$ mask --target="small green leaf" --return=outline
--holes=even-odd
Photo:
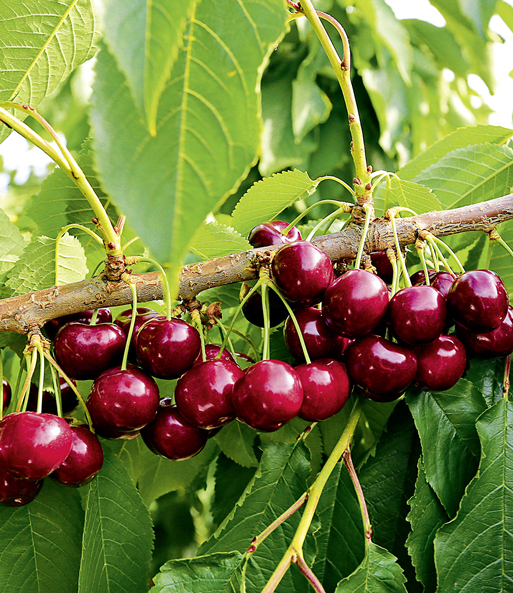
[[[18,229],[10,220],[3,210],[0,210],[0,284],[4,281],[8,271],[12,268],[15,263],[21,256],[26,245],[26,242]]]
[[[513,478],[513,407],[510,401],[501,400],[482,415],[477,423],[477,427],[482,449],[481,461],[477,475],[469,485],[461,503],[460,510],[455,520],[439,529],[435,539],[435,560],[438,572],[438,590],[447,593],[472,593],[476,591],[492,591],[496,593],[505,593],[513,590],[513,573],[511,569],[513,558],[513,499],[511,485]]]
[[[163,565],[154,579],[155,585],[150,591],[150,593],[197,593],[224,593],[229,591],[228,586],[235,572],[241,564],[243,557],[239,552],[232,552],[226,553],[222,552],[188,559],[172,560]]]
[[[337,587],[335,593],[407,593],[404,583],[406,582],[402,569],[396,561],[396,557],[386,550],[371,542],[366,557],[362,563],[351,575],[340,582]]]
[[[242,197],[236,206],[232,214],[232,225],[241,235],[246,236],[258,224],[275,219],[283,210],[298,200],[313,194],[317,186],[318,181],[312,181],[306,173],[298,170],[294,170],[272,175],[254,184]]]
[[[76,591],[80,561],[84,515],[79,492],[59,484],[50,479],[46,479],[41,492],[33,502],[18,508],[0,506],[0,589],[6,593],[54,593],[58,591]]]
[[[220,431],[215,437],[215,439],[221,450],[225,455],[243,467],[258,467],[258,461],[254,453],[253,444],[257,433],[247,426],[239,422],[231,422]]]
[[[85,504],[85,520],[82,557],[79,578],[79,593],[90,593],[95,590],[107,593],[120,593],[126,591],[146,591],[153,536],[152,524],[148,509],[143,502],[124,466],[111,450],[106,448],[103,468],[90,485]]]
[[[232,228],[217,222],[211,222],[209,223],[203,223],[197,230],[188,247],[191,251],[200,257],[205,260],[226,256],[240,252],[246,251],[252,248],[248,241],[239,233]]]

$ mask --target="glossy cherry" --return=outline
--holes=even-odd
[[[415,286],[426,285],[425,276],[424,270],[420,270],[411,275],[410,280],[412,285]],[[436,274],[436,270],[428,270],[428,275],[431,283]]]
[[[375,251],[370,254],[372,264],[376,269],[377,275],[387,284],[391,284],[393,279],[393,268],[391,263],[385,251]]]
[[[414,381],[424,390],[443,391],[449,389],[456,384],[463,374],[466,367],[466,355],[464,346],[458,338],[454,336],[441,335],[437,339],[430,343],[415,348],[418,366]]]
[[[53,341],[55,338],[60,328],[66,324],[72,322],[84,323],[89,325],[94,313],[94,309],[82,312],[64,316],[49,321],[43,326],[49,338]],[[107,308],[99,308],[96,320],[96,324],[112,322],[112,314],[110,308],[106,307]]]
[[[156,454],[174,460],[185,460],[197,455],[204,447],[207,441],[209,432],[192,425],[183,418],[176,405],[171,405],[171,398],[163,398],[160,403],[155,419],[141,431],[141,436],[148,448]]]
[[[413,351],[407,348],[389,341],[382,337],[371,334],[356,340],[348,349],[346,353],[346,366],[350,379],[364,389],[374,394],[383,396],[402,393],[412,382],[415,376],[417,369],[416,357]]]
[[[39,493],[45,480],[29,480],[16,478],[8,473],[4,469],[0,468],[0,503],[6,506],[16,507],[25,505],[33,501]]]
[[[262,295],[258,292],[254,292],[248,299],[242,308],[242,312],[245,318],[251,323],[259,327],[264,327],[264,322],[262,304]],[[270,323],[270,327],[275,327],[284,321],[288,315],[288,311],[279,296],[272,290],[267,291],[268,296]]]
[[[138,308],[130,345],[130,350],[129,355],[131,360],[135,360],[136,356],[136,345],[137,333],[148,320],[157,317],[164,317],[152,309],[144,307]],[[132,307],[121,312],[116,318],[114,322],[117,325],[123,330],[124,334],[128,337],[129,330],[132,317]]]
[[[431,286],[440,292],[445,299],[447,298],[450,289],[455,279],[453,275],[446,271],[442,271],[435,274],[431,279]]]
[[[296,416],[302,404],[303,398],[303,389],[298,375],[292,367],[284,362],[273,359],[261,361],[246,369],[242,377],[235,384],[232,399],[238,419],[255,429],[266,432],[275,431]]]
[[[302,239],[300,231],[295,227],[291,228],[285,236],[282,232],[289,224],[289,223],[282,221],[276,220],[261,224],[259,224],[250,231],[248,238],[249,243],[255,248],[268,246],[276,244],[285,244],[301,240]]]
[[[205,344],[205,361],[209,361],[216,360],[218,356],[221,349],[221,346],[214,344]],[[230,351],[224,348],[219,359],[229,361],[233,363],[237,363],[234,358]],[[203,362],[201,351],[194,363],[193,366],[201,365]]]
[[[400,340],[408,344],[418,344],[433,341],[441,334],[445,327],[447,315],[445,300],[439,291],[430,286],[421,285],[404,288],[398,291],[390,301],[388,311],[388,315],[394,335]]]
[[[277,251],[272,261],[271,267],[272,277],[276,285],[284,296],[298,306],[309,306],[318,302],[322,299],[324,292],[333,281],[334,277],[332,262],[327,255],[310,242],[300,241],[283,246]]]
[[[2,382],[3,388],[3,412],[5,413],[10,403],[11,399],[12,391],[9,383],[4,377]]]
[[[297,416],[303,419],[314,422],[324,420],[339,412],[345,404],[349,396],[350,388],[350,382],[344,364],[332,359],[319,359],[310,363],[296,366],[295,370],[299,376],[303,390],[303,402]]]
[[[138,333],[136,345],[137,357],[142,367],[153,376],[164,379],[176,379],[192,366],[201,351],[201,342],[199,333],[194,327],[179,319],[173,318],[169,320],[158,317],[149,320]]]
[[[0,464],[14,477],[24,479],[39,480],[47,476],[60,466],[66,458],[70,451],[72,442],[72,435],[71,430],[66,421],[51,414],[28,412],[6,415],[0,423]]]
[[[103,464],[104,455],[102,447],[97,437],[85,426],[71,426],[73,438],[72,444],[70,452],[64,462],[51,475],[52,478],[66,485],[77,487],[83,486],[91,481],[100,470]]]
[[[334,349],[337,337],[325,324],[321,310],[314,307],[310,307],[296,310],[295,315],[309,355],[312,360],[316,359],[329,357]],[[292,356],[297,359],[304,359],[304,358],[298,334],[292,318],[288,317],[284,326],[284,336],[285,342]]]
[[[375,328],[385,316],[389,304],[388,288],[381,278],[367,271],[359,269],[353,269],[343,274],[327,289],[324,297],[322,314],[325,322],[331,330],[346,337],[353,338],[364,336]]]
[[[64,415],[70,414],[78,406],[78,400],[74,392],[67,382],[59,374],[59,378],[61,393],[61,399],[62,411]],[[42,412],[53,414],[57,414],[57,407],[55,395],[47,391],[43,391]],[[37,411],[38,395],[38,388],[35,384],[31,384],[29,392],[29,397],[27,405],[27,410],[32,411]],[[72,380],[75,385],[76,385],[76,381]]]
[[[73,379],[81,380],[94,379],[107,369],[117,365],[121,362],[126,341],[126,337],[121,328],[112,323],[104,323],[93,326],[81,323],[73,322],[62,327],[57,335],[54,345],[55,354],[58,362],[66,374]]]
[[[98,377],[93,384],[90,395],[87,401],[87,406],[97,433],[106,438],[111,438],[112,430],[124,433],[138,431],[154,419],[159,405],[159,389],[154,379],[139,368],[129,365],[125,371],[118,366],[107,370]]]
[[[455,280],[450,289],[447,299],[448,310],[454,320],[468,330],[478,333],[485,333],[497,328],[504,319],[508,310],[508,298],[507,291],[502,280],[495,272],[488,270],[478,270],[464,273]]]
[[[179,411],[188,422],[203,429],[213,429],[223,425],[235,418],[235,412],[232,401],[232,395],[234,384],[244,373],[236,363],[225,360],[211,360],[191,368],[178,380],[175,391],[175,401]]]
[[[484,358],[500,357],[507,356],[513,352],[513,309],[508,306],[508,311],[506,316],[502,323],[495,329],[486,333],[474,333],[456,324],[456,334],[463,344],[469,356]]]

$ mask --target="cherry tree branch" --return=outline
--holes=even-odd
[[[0,300],[0,332],[10,331],[25,334],[36,330],[49,320],[65,315],[99,307],[130,304],[132,300],[131,288],[124,281],[108,281],[105,274],[91,279]],[[414,244],[421,231],[428,232],[440,237],[471,231],[489,232],[502,222],[513,219],[513,194],[485,202],[442,212],[433,212],[395,220],[400,246]],[[260,268],[268,263],[271,255],[282,245],[274,245],[184,266],[181,272],[178,296],[181,300],[190,301],[206,289],[256,279]],[[362,230],[358,224],[350,224],[342,232],[313,238],[313,242],[335,262],[355,260]],[[391,223],[383,217],[373,220],[369,228],[365,245],[365,252],[380,251],[394,245]],[[131,274],[137,287],[138,303],[162,299],[163,293],[160,271],[142,274]],[[114,266],[120,277],[124,269],[122,257],[108,262],[107,266],[111,278]]]

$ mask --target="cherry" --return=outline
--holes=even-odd
[[[214,344],[205,344],[205,355],[206,357],[205,361],[219,360],[225,360],[237,364],[232,354],[225,348],[223,350],[219,359],[217,358],[221,350],[221,346]],[[203,362],[201,351],[193,365],[193,367],[202,364]]]
[[[212,429],[223,425],[235,418],[235,412],[232,402],[233,385],[244,373],[236,363],[225,360],[211,360],[190,368],[178,381],[175,391],[175,401],[181,414],[189,423],[204,429]]]
[[[10,404],[12,392],[9,382],[4,378],[3,379],[2,383],[3,387],[3,411],[5,412]]]
[[[311,359],[316,359],[329,357],[334,349],[337,336],[331,332],[324,322],[322,313],[319,309],[312,307],[299,309],[295,313],[296,318],[305,342],[308,353]],[[299,337],[292,319],[288,317],[284,326],[284,336],[285,342],[292,356],[297,359],[302,359],[304,358]]]
[[[272,261],[271,268],[272,278],[284,297],[301,307],[313,305],[321,300],[326,289],[333,281],[334,275],[331,260],[326,254],[311,243],[306,241],[300,241],[283,246],[277,251]]]
[[[131,340],[129,353],[130,359],[135,361],[136,357],[136,343],[137,333],[148,320],[157,317],[162,317],[159,313],[152,309],[144,307],[137,308],[137,313]],[[126,337],[128,337],[129,330],[132,317],[132,308],[128,308],[120,313],[116,318],[114,322],[117,325],[122,329]]]
[[[388,312],[393,332],[400,340],[408,344],[418,344],[433,341],[441,334],[445,327],[447,314],[445,300],[439,291],[430,286],[421,285],[404,288],[398,291],[390,301]]]
[[[4,470],[0,468],[0,503],[7,506],[16,507],[25,505],[33,501],[40,491],[44,482],[43,480],[30,480],[15,478]]]
[[[370,253],[371,260],[372,264],[376,269],[377,275],[387,284],[391,284],[393,280],[393,268],[391,263],[385,251],[376,251]]]
[[[201,341],[199,333],[194,327],[179,319],[174,318],[169,320],[158,317],[149,320],[138,333],[136,345],[137,356],[143,368],[153,376],[164,379],[176,379],[192,366],[201,351]]]
[[[270,359],[261,361],[246,369],[242,377],[238,379],[234,386],[232,400],[238,419],[257,430],[268,432],[275,431],[295,417],[301,407],[303,399],[303,391],[299,377],[295,370],[285,362]]]
[[[349,397],[350,387],[349,379],[344,365],[332,359],[318,359],[309,364],[296,365],[295,370],[299,376],[303,389],[303,402],[298,413],[299,418],[313,422],[321,421],[332,416],[341,410]]]
[[[94,382],[87,404],[95,429],[99,435],[109,439],[112,431],[124,433],[138,431],[152,421],[155,417],[159,403],[159,390],[155,380],[139,368],[129,365],[126,370],[122,370],[120,366],[109,369],[100,375]]]
[[[367,271],[359,269],[354,269],[346,272],[341,276],[327,289],[324,297],[322,314],[325,322],[331,330],[344,336],[351,338],[361,337],[372,331],[384,317],[388,307],[389,300],[387,287],[381,278]]]
[[[67,382],[59,375],[60,388],[61,392],[61,397],[62,413],[66,415],[72,412],[78,405],[78,400],[74,392]],[[57,414],[57,409],[56,398],[54,394],[47,391],[43,391],[42,412],[53,414]],[[27,410],[32,411],[37,411],[38,395],[38,388],[35,384],[31,384],[29,392],[29,397],[27,405]],[[75,385],[76,385],[76,381],[72,380]]]
[[[345,361],[345,353],[348,348],[354,341],[354,339],[348,338],[341,336],[336,336],[334,346],[330,353],[330,357],[340,362]]]
[[[76,322],[71,322],[62,327],[57,335],[54,345],[55,353],[58,362],[66,374],[72,378],[79,380],[95,379],[104,371],[121,362],[126,341],[125,333],[114,323],[103,323],[96,325],[88,325]]]
[[[19,412],[5,416],[0,423],[0,465],[7,469],[8,473],[17,478],[39,480],[47,476],[60,466],[70,452],[72,441],[72,432],[65,420],[51,414],[28,412]]]
[[[508,310],[508,297],[506,289],[502,280],[495,272],[488,270],[478,270],[464,273],[453,282],[447,298],[448,309],[454,320],[468,330],[478,333],[485,333],[497,328],[504,319]]]
[[[430,343],[415,348],[418,366],[414,381],[424,390],[443,391],[449,389],[456,384],[461,377],[466,367],[466,355],[464,346],[459,339],[454,336],[441,335],[437,339]]]
[[[435,274],[431,279],[431,286],[440,292],[446,300],[451,287],[455,279],[453,275],[446,271],[442,271]]]
[[[351,344],[346,352],[346,366],[350,379],[364,389],[374,394],[384,396],[401,393],[410,385],[414,378],[417,370],[417,362],[414,352],[405,347],[391,342],[382,337],[371,334],[356,340]]]
[[[60,328],[66,324],[72,322],[77,322],[87,324],[89,325],[94,314],[94,310],[89,310],[83,312],[67,315],[49,321],[43,326],[49,338],[53,341],[55,338]],[[108,323],[112,322],[112,316],[110,308],[99,308],[96,321],[97,324],[104,323]]]
[[[203,449],[207,441],[209,433],[187,422],[180,413],[176,405],[171,405],[171,398],[163,398],[160,403],[155,419],[141,431],[142,439],[151,451],[158,455],[175,460],[184,460],[193,457]]]
[[[103,464],[103,449],[97,437],[85,426],[71,426],[73,438],[71,449],[69,454],[65,460],[57,470],[51,474],[52,478],[66,485],[77,487],[83,486],[91,481],[100,470]]]
[[[255,248],[268,246],[276,244],[285,244],[302,240],[301,234],[295,226],[291,228],[285,236],[282,231],[287,227],[289,223],[282,221],[276,220],[261,224],[259,224],[250,231],[248,238],[249,243]]]
[[[410,276],[410,279],[412,286],[418,286],[426,284],[425,278],[425,274],[424,270],[419,270]],[[436,274],[436,270],[428,270],[428,275],[431,282]]]
[[[264,327],[264,322],[262,306],[262,295],[258,292],[254,292],[248,299],[242,308],[242,312],[245,318],[251,323],[259,327]],[[270,327],[275,327],[284,321],[288,315],[288,311],[279,296],[271,289],[267,291],[268,297],[270,321]]]
[[[507,356],[513,352],[513,309],[509,306],[506,316],[502,323],[495,329],[486,333],[474,333],[456,324],[456,334],[463,344],[468,355],[484,358],[499,357]]]

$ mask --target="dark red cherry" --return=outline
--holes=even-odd
[[[52,478],[66,485],[77,487],[82,486],[90,482],[100,470],[103,464],[103,449],[97,437],[85,426],[71,426],[73,438],[71,449],[69,454],[63,463],[51,475]]]
[[[300,241],[283,246],[277,251],[272,261],[271,267],[272,277],[276,285],[284,296],[298,306],[309,306],[320,301],[327,287],[333,282],[334,276],[332,263],[327,255],[310,242]]]
[[[233,363],[237,363],[234,358],[230,351],[224,348],[219,359],[217,358],[219,353],[221,349],[221,346],[214,344],[205,344],[205,353],[206,357],[205,361],[211,361],[217,359],[229,361]],[[192,367],[202,364],[203,362],[201,351],[194,363]]]
[[[78,400],[74,392],[67,382],[59,375],[61,394],[62,415],[70,414],[78,406]],[[57,407],[55,395],[47,391],[43,391],[42,413],[57,414]],[[29,393],[29,397],[27,405],[27,410],[32,411],[37,411],[38,395],[38,388],[35,384],[31,384]],[[76,385],[76,381],[72,380],[75,385]]]
[[[0,467],[0,503],[6,506],[16,507],[25,505],[33,501],[39,493],[43,485],[44,480],[29,480],[16,478]]]
[[[264,327],[264,322],[262,304],[262,295],[258,292],[254,292],[248,299],[242,308],[243,315],[249,322],[259,327]],[[272,290],[267,290],[268,298],[270,319],[270,327],[275,327],[284,321],[288,315],[288,311],[279,296]]]
[[[469,356],[484,358],[502,357],[507,356],[513,352],[513,310],[510,305],[506,316],[502,323],[495,329],[489,332],[480,334],[472,332],[456,324],[456,334],[463,344]]]
[[[435,274],[431,279],[431,286],[440,292],[445,299],[447,298],[450,289],[455,279],[453,275],[446,271],[442,271]]]
[[[158,455],[175,460],[189,459],[199,453],[204,447],[207,441],[209,432],[199,428],[187,422],[179,412],[176,405],[171,405],[171,398],[164,398],[160,403],[155,419],[140,432],[145,443],[151,451]]]
[[[377,275],[387,284],[391,284],[393,279],[393,268],[391,262],[387,256],[385,251],[375,251],[370,254],[372,264],[376,269]]]
[[[447,298],[448,310],[454,320],[468,330],[478,333],[485,333],[497,328],[504,319],[508,309],[508,298],[507,291],[502,280],[495,272],[488,270],[468,271],[458,277],[452,285]]]
[[[183,321],[175,318],[168,320],[164,318],[154,318],[147,322],[138,333],[136,347],[138,360],[143,368],[153,376],[164,379],[176,379],[192,366],[200,353],[201,347],[201,341],[199,333],[195,328]]]
[[[9,383],[4,377],[2,383],[3,385],[3,408],[4,414],[7,409],[10,403],[12,393],[11,388]]]
[[[73,379],[81,380],[94,379],[107,369],[117,365],[121,362],[126,341],[126,337],[121,328],[112,323],[104,323],[92,326],[81,323],[72,322],[63,326],[57,335],[54,345],[55,353],[58,362],[66,374]]]
[[[285,236],[282,232],[289,224],[289,223],[282,221],[276,220],[261,224],[259,224],[250,231],[248,238],[249,243],[255,248],[268,246],[276,244],[285,244],[302,240],[301,234],[295,226],[291,228]]]
[[[182,416],[190,423],[204,429],[212,429],[223,425],[235,418],[235,412],[232,402],[233,385],[244,373],[236,363],[225,360],[211,360],[190,368],[178,381],[175,391],[175,401]]]
[[[94,309],[82,312],[64,316],[49,321],[43,326],[49,338],[53,341],[55,338],[60,328],[66,324],[72,322],[84,323],[89,325],[94,313]],[[112,314],[110,308],[99,308],[96,321],[96,324],[112,322]]]
[[[394,335],[400,340],[408,344],[418,344],[433,341],[441,334],[445,327],[447,315],[445,300],[439,291],[430,286],[421,285],[404,288],[398,291],[390,301],[388,311],[388,315]]]
[[[443,391],[449,389],[456,384],[461,377],[466,367],[466,355],[464,346],[459,339],[454,336],[441,335],[437,339],[430,343],[415,348],[418,366],[414,381],[424,390]]]
[[[385,394],[376,394],[368,390],[363,390],[362,395],[368,399],[375,402],[380,403],[386,403],[397,400],[399,398],[403,395],[403,392],[397,393],[392,393],[384,395]]]
[[[324,297],[322,314],[325,322],[331,330],[344,336],[351,338],[361,337],[372,331],[384,317],[388,307],[389,299],[387,286],[381,278],[367,271],[359,269],[353,269],[343,274],[327,289]]]
[[[70,452],[72,441],[72,435],[71,430],[66,421],[56,416],[43,413],[23,412],[6,415],[0,423],[0,465],[7,469],[8,473],[17,478],[35,480],[39,480],[47,476],[60,466]]]
[[[295,417],[300,409],[303,399],[303,391],[299,377],[295,370],[287,363],[277,360],[263,360],[246,369],[242,377],[237,380],[234,387],[232,399],[237,418],[257,430],[268,432],[275,431]]]
[[[137,309],[137,313],[131,340],[129,356],[131,360],[135,360],[136,356],[135,350],[136,348],[136,343],[137,333],[148,320],[157,317],[164,317],[151,308],[142,307]],[[128,337],[129,330],[132,317],[132,307],[121,312],[116,318],[114,322],[117,325],[122,329],[126,337]]]
[[[299,376],[303,389],[303,402],[297,416],[303,419],[314,422],[324,420],[339,412],[345,404],[348,398],[350,390],[350,382],[344,364],[331,359],[318,359],[309,364],[296,365],[295,370]]]
[[[305,342],[306,347],[311,360],[329,357],[334,349],[337,336],[326,326],[321,311],[313,307],[298,309],[295,313],[296,318]],[[304,358],[299,337],[292,319],[288,317],[284,326],[284,336],[285,342],[292,356],[299,360]]]
[[[133,432],[139,430],[151,422],[155,417],[159,403],[159,389],[154,379],[139,368],[129,365],[125,371],[118,367],[109,369],[100,375],[94,382],[87,404],[96,432],[101,436],[108,438],[109,430],[124,432]]]
[[[342,363],[345,359],[345,353],[348,348],[354,341],[354,339],[348,338],[341,336],[336,336],[334,347],[330,353],[330,357]]]
[[[350,379],[364,389],[378,395],[400,394],[413,382],[417,369],[417,362],[414,352],[407,348],[389,341],[382,337],[372,334],[356,340],[346,351],[346,366]]]
[[[424,270],[420,270],[411,275],[410,280],[412,285],[415,286],[426,285],[425,276]],[[432,280],[436,274],[436,270],[428,270],[428,275],[431,283]]]

